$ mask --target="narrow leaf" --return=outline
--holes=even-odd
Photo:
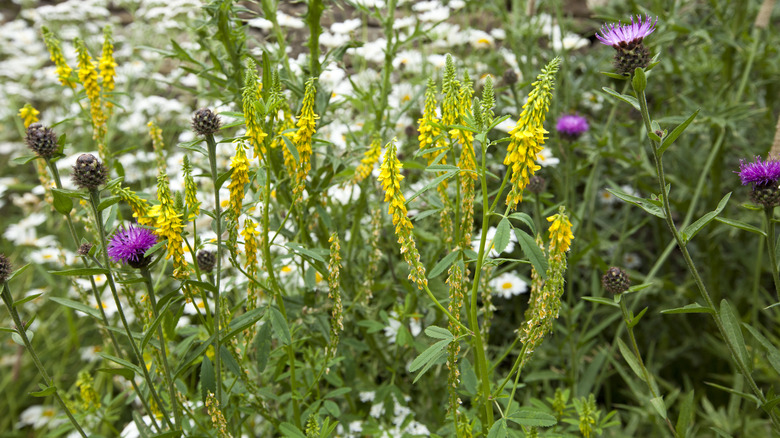
[[[51,297],[48,299],[57,303],[65,306],[79,311],[89,315],[99,320],[103,319],[98,309],[85,305],[79,302],[63,298],[57,297]]]
[[[614,90],[607,87],[602,87],[603,91],[619,100],[620,100],[631,105],[638,111],[640,111],[640,107],[638,102],[636,98],[632,96],[622,94]]]
[[[72,269],[57,271],[50,271],[51,274],[63,276],[88,276],[95,275],[108,274],[108,270],[101,268],[76,268]]]
[[[266,310],[262,308],[256,308],[242,315],[231,321],[228,332],[223,337],[221,342],[226,343],[234,336],[242,332],[252,326],[264,316]]]
[[[55,393],[57,390],[55,386],[50,386],[40,391],[34,392],[30,392],[29,394],[35,397],[46,397]]]
[[[430,326],[425,329],[425,334],[432,338],[440,339],[453,340],[454,338],[451,332],[447,329],[441,327],[435,326]]]
[[[295,252],[309,257],[320,262],[327,263],[325,259],[319,254],[296,243],[289,242],[284,245],[289,248]]]
[[[279,425],[279,429],[285,438],[307,438],[297,427],[292,424],[287,422],[284,422]]]
[[[292,343],[292,341],[288,325],[280,311],[274,307],[271,307],[271,322],[276,333],[286,346]]]
[[[650,402],[662,418],[666,419],[668,418],[667,411],[662,395],[658,397],[650,398]]]
[[[214,368],[208,356],[204,356],[202,361],[201,368],[200,377],[202,401],[205,403],[209,392],[213,394],[216,393],[216,385]]]
[[[435,265],[428,275],[428,279],[432,279],[435,278],[449,268],[460,253],[459,251],[453,251],[446,256],[440,261]]]
[[[691,116],[675,128],[664,138],[662,143],[658,150],[659,154],[663,154],[668,147],[678,138],[696,117],[701,109],[697,109]]]
[[[653,215],[663,219],[665,218],[665,214],[659,206],[653,203],[648,199],[641,198],[626,194],[624,192],[608,188],[607,191],[624,201],[637,206],[643,209],[647,212]]]
[[[731,195],[731,192],[730,192],[724,196],[719,203],[716,209],[706,214],[685,228],[682,233],[682,238],[686,243],[692,239],[702,228],[708,224],[718,216],[726,206]]]
[[[529,408],[520,408],[507,416],[506,419],[522,426],[529,427],[550,427],[556,425],[557,423],[556,417],[545,412]]]
[[[695,414],[694,397],[694,391],[691,390],[681,398],[681,404],[680,411],[675,428],[677,433],[680,438],[686,438],[688,428],[693,424]]]
[[[617,340],[619,349],[622,355],[635,374],[643,381],[645,381],[645,379],[641,366],[633,352],[629,348],[622,340],[618,338]]]
[[[733,308],[727,300],[723,299],[721,302],[720,310],[720,314],[723,323],[725,334],[728,339],[735,347],[739,357],[734,359],[741,360],[743,365],[751,369],[751,361],[748,360],[748,354],[738,318]]]
[[[706,313],[713,314],[716,312],[711,308],[702,306],[697,303],[693,303],[687,305],[683,307],[663,310],[659,313],[666,314],[672,314],[695,313]]]
[[[271,340],[271,324],[266,321],[261,327],[255,338],[254,344],[256,352],[257,364],[257,369],[258,373],[262,373],[267,365],[270,354]]]
[[[583,300],[596,303],[606,305],[617,308],[621,307],[612,299],[605,298],[601,297],[583,296],[582,298]]]
[[[409,198],[406,202],[407,205],[413,200],[425,192],[434,187],[436,187],[442,182],[447,179],[451,178],[457,174],[459,170],[451,171],[444,174],[440,175],[431,181],[419,190]]]

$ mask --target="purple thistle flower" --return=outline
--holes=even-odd
[[[780,161],[769,159],[762,161],[760,156],[755,156],[755,162],[745,162],[745,160],[740,160],[740,169],[738,173],[741,179],[742,185],[746,185],[753,183],[758,186],[771,184],[776,182],[780,177]]]
[[[600,30],[601,36],[597,32],[596,37],[601,43],[615,47],[627,45],[633,42],[640,42],[645,37],[651,34],[655,29],[657,18],[654,23],[648,15],[643,22],[641,16],[631,17],[631,25],[627,24],[623,25],[622,23],[604,24]]]
[[[140,268],[146,266],[150,261],[150,257],[144,257],[144,253],[157,243],[157,238],[152,231],[145,228],[139,228],[132,225],[128,228],[123,228],[115,232],[108,243],[107,250],[109,257],[115,261],[126,263],[135,268]]]
[[[571,139],[577,139],[589,129],[589,125],[587,121],[584,117],[574,114],[568,114],[560,117],[556,126],[556,130],[562,135]]]

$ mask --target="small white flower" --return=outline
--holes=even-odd
[[[354,19],[350,19],[340,23],[333,23],[329,29],[335,34],[348,34],[353,31],[359,28],[362,22],[358,17]]]
[[[362,391],[359,393],[359,397],[360,401],[366,403],[371,402],[375,399],[375,395],[376,395],[375,391]]]
[[[395,344],[397,335],[399,330],[401,326],[401,322],[394,318],[390,317],[388,320],[388,325],[384,329],[384,334],[388,339],[388,343]]]
[[[510,239],[506,247],[501,253],[510,253],[514,250],[517,239],[516,235],[510,231]],[[495,237],[497,231],[497,227],[490,227],[487,232],[486,241],[486,247],[492,243]],[[475,252],[479,251],[481,235],[481,229],[472,240],[472,248]],[[494,248],[494,246],[490,246],[489,256],[494,258],[500,255]]]
[[[628,269],[634,269],[638,267],[642,264],[642,260],[638,254],[631,252],[623,254],[623,266]]]
[[[618,198],[611,193],[609,192],[605,189],[601,189],[598,194],[600,203],[604,204],[605,205],[612,205],[618,202],[619,198]]]
[[[489,285],[494,292],[502,298],[507,299],[527,292],[528,288],[527,283],[514,273],[509,272],[505,272],[490,280]]]
[[[548,148],[543,148],[537,156],[536,163],[543,167],[556,166],[559,164],[560,161],[561,160],[553,156],[552,151]]]
[[[30,425],[35,429],[39,429],[48,425],[50,427],[54,427],[67,421],[61,418],[56,418],[57,412],[54,406],[33,405],[27,408],[20,415],[20,419],[16,426],[17,429]]]
[[[384,414],[385,410],[384,403],[379,403],[372,405],[372,406],[370,410],[370,415],[375,418],[378,418]]]

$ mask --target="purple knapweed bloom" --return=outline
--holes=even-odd
[[[636,68],[645,68],[649,66],[650,62],[649,50],[643,45],[643,40],[655,30],[657,19],[653,21],[648,15],[643,22],[641,16],[631,17],[631,24],[606,24],[601,27],[600,34],[596,33],[596,37],[601,43],[611,46],[617,50],[614,60],[615,70],[620,74],[632,74]]]
[[[589,129],[589,125],[587,121],[584,117],[574,114],[568,114],[560,117],[557,122],[556,129],[561,135],[571,139],[577,139]]]
[[[770,158],[763,161],[757,155],[754,162],[747,162],[744,160],[740,160],[740,169],[738,173],[743,185],[753,184],[753,188],[751,194],[751,199],[758,204],[768,207],[772,207],[780,204],[780,187],[778,187],[778,181],[780,178],[780,161]]]
[[[596,34],[596,38],[603,44],[612,46],[616,48],[633,43],[640,42],[654,31],[658,19],[652,21],[650,16],[647,16],[643,22],[641,16],[631,17],[632,23],[623,25],[622,23],[604,24],[601,29],[601,35]]]
[[[126,263],[132,267],[137,268],[141,268],[147,265],[150,261],[150,257],[144,257],[144,254],[157,243],[157,238],[153,232],[145,228],[139,228],[132,225],[128,228],[123,228],[117,231],[111,238],[108,244],[107,249],[109,257],[115,261]]]

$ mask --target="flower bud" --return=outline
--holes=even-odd
[[[56,135],[51,128],[45,127],[39,123],[33,123],[27,128],[25,140],[29,148],[37,155],[44,158],[50,158],[56,153],[59,147]]]
[[[200,135],[212,135],[218,131],[220,126],[220,118],[208,108],[201,108],[195,112],[192,121],[192,127],[195,132]]]
[[[8,259],[4,254],[0,254],[0,283],[5,282],[8,278],[12,272],[12,265]]]
[[[200,270],[204,272],[209,273],[212,271],[216,264],[216,256],[214,252],[207,250],[200,250],[197,254],[197,263]]]
[[[72,178],[74,183],[80,188],[85,188],[89,190],[93,190],[106,183],[108,171],[105,165],[98,160],[93,154],[83,154],[78,157],[75,165],[73,168]]]
[[[613,294],[620,294],[626,291],[630,286],[630,280],[628,275],[623,269],[616,267],[610,267],[605,273],[602,279],[602,285],[607,291]]]

